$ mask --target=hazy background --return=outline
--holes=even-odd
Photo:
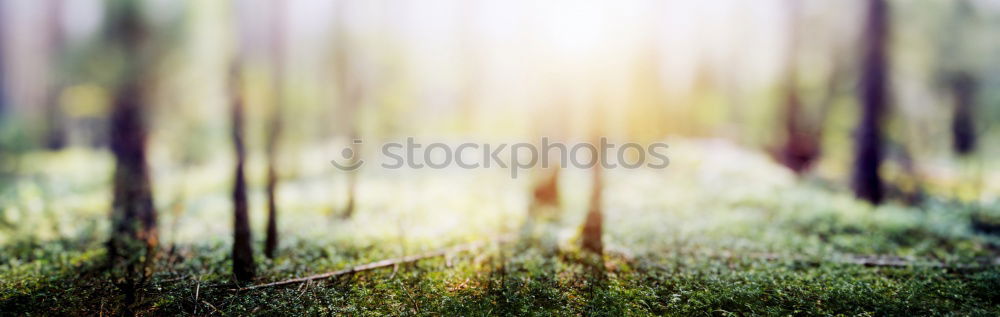
[[[148,34],[147,124],[158,211],[204,209],[226,216],[225,195],[218,195],[207,208],[191,197],[226,192],[230,157],[228,73],[234,60],[243,64],[249,142],[251,190],[261,186],[264,168],[263,149],[274,104],[283,109],[277,168],[282,178],[306,182],[281,188],[278,200],[327,212],[343,202],[343,176],[330,165],[353,135],[366,140],[363,152],[372,155],[381,141],[416,135],[426,141],[530,141],[546,135],[577,141],[590,135],[596,117],[603,118],[607,134],[619,140],[640,142],[667,141],[673,153],[704,153],[687,140],[719,139],[766,158],[786,137],[782,128],[789,73],[795,73],[805,115],[821,132],[822,151],[813,175],[844,188],[851,165],[852,133],[858,116],[856,91],[864,9],[861,1],[722,0],[706,1],[312,1],[152,1],[141,1]],[[105,212],[110,162],[106,149],[109,105],[121,73],[123,51],[108,39],[108,16],[115,11],[113,3],[94,0],[2,0],[0,24],[5,95],[2,134],[4,175],[10,176],[2,216],[13,221],[50,207],[33,206],[26,197],[50,197],[92,188],[94,205],[64,203],[95,215]],[[1000,116],[1000,38],[1000,1],[907,0],[891,1],[890,76],[891,101],[884,129],[889,138],[883,174],[893,181],[919,179],[930,192],[968,200],[988,200],[1000,191],[992,159],[998,152],[994,124]],[[945,79],[958,70],[975,77],[979,87],[974,97],[975,129],[980,137],[975,155],[963,159],[952,152],[950,128],[954,96]],[[418,197],[423,186],[388,193],[362,176],[360,196],[375,208],[380,197],[397,201],[406,190]],[[61,185],[34,196],[29,188],[42,181]],[[735,164],[744,157],[722,157],[722,164]],[[706,156],[726,156],[730,152],[708,150]],[[512,207],[527,199],[513,193]],[[503,180],[523,186],[531,181]],[[362,173],[379,174],[379,170],[367,168]],[[670,169],[691,169],[675,164]]]

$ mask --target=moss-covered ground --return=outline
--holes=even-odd
[[[567,170],[561,188],[564,204],[562,211],[544,210],[537,219],[527,219],[528,180],[509,180],[503,171],[413,173],[402,175],[370,173],[362,179],[358,209],[351,219],[339,217],[336,206],[342,202],[343,182],[339,175],[314,172],[307,163],[286,177],[282,190],[281,250],[275,260],[258,256],[258,284],[311,275],[384,259],[409,255],[507,234],[514,239],[490,243],[481,249],[307,283],[234,292],[228,256],[231,241],[227,162],[187,169],[154,162],[162,248],[156,271],[135,310],[144,315],[445,315],[449,316],[566,315],[970,315],[996,316],[1000,311],[1000,234],[990,229],[1000,218],[1000,205],[930,193],[921,203],[909,205],[895,200],[878,207],[857,201],[835,181],[795,177],[760,155],[729,145],[710,142],[682,142],[673,144],[672,166],[664,170],[615,170],[608,173],[605,195],[605,254],[598,258],[578,250],[577,234],[585,212],[589,185],[586,171]],[[0,313],[16,315],[106,315],[122,312],[122,297],[104,270],[109,162],[105,154],[82,151],[25,159],[26,174],[5,184],[0,242]],[[253,188],[255,239],[262,241],[263,212],[260,188]],[[874,255],[903,262],[903,266],[865,265],[855,260]],[[259,185],[260,175],[251,175],[251,181]]]

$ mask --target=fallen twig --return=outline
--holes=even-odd
[[[775,261],[786,260],[818,264],[823,263],[830,263],[849,264],[873,267],[931,267],[953,269],[967,269],[986,268],[992,266],[1000,266],[1000,257],[992,257],[978,258],[971,262],[962,263],[958,262],[948,262],[932,259],[907,256],[879,255],[843,254],[825,258],[816,258],[794,255],[785,255],[774,253],[733,253],[728,251],[706,253],[702,252],[701,256],[729,259],[741,258],[758,259],[768,261]]]
[[[973,263],[968,263],[946,262],[937,260],[883,255],[847,255],[842,257],[830,259],[829,262],[852,264],[868,266],[895,267],[932,267],[958,269],[983,268],[986,267],[1000,265],[1000,258],[982,258],[978,259]]]
[[[192,315],[197,315],[197,307],[198,307],[197,303],[199,298],[200,292],[200,276],[197,280],[197,281],[194,298],[195,305],[194,310]]]
[[[448,248],[414,255],[382,260],[365,264],[359,265],[344,269],[310,276],[285,280],[269,283],[256,285],[235,289],[231,289],[231,291],[245,291],[263,288],[287,285],[331,278],[352,273],[364,271],[410,263],[425,259],[442,256],[453,253],[471,251],[488,245],[497,242],[502,242],[510,240],[511,236],[505,235],[494,239],[469,243]]]
[[[207,301],[202,300],[204,301],[201,302],[205,304],[215,312],[219,314],[223,313],[213,305]]]

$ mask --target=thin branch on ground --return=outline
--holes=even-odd
[[[703,256],[729,259],[742,258],[758,259],[769,261],[776,261],[785,260],[818,264],[823,263],[849,264],[874,267],[930,267],[954,269],[968,269],[985,268],[993,266],[1000,266],[1000,257],[985,257],[977,258],[971,262],[949,262],[926,258],[921,258],[909,256],[878,255],[845,254],[824,258],[813,258],[802,256],[772,253],[749,253],[741,254],[724,251],[716,253],[703,254]]]
[[[245,291],[263,288],[273,287],[308,282],[336,277],[353,273],[371,270],[415,262],[426,259],[444,256],[450,254],[475,250],[492,244],[498,242],[505,242],[511,239],[511,235],[506,235],[493,239],[474,242],[420,254],[389,259],[382,260],[335,271],[304,277],[285,280],[269,283],[250,286],[237,289],[231,289],[231,291]]]

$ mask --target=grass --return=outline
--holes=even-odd
[[[486,238],[501,232],[513,232],[519,238],[472,252],[292,286],[234,292],[229,270],[229,214],[224,173],[208,167],[183,173],[158,172],[157,195],[164,229],[165,250],[158,261],[160,268],[146,288],[138,311],[145,315],[271,315],[275,314],[344,315],[602,315],[997,315],[1000,311],[1000,268],[991,265],[966,268],[864,266],[833,261],[851,255],[892,255],[927,263],[968,264],[1000,254],[1000,236],[986,228],[1000,216],[1000,205],[953,201],[937,196],[916,207],[892,203],[877,208],[856,201],[846,191],[810,180],[798,180],[759,155],[731,146],[700,142],[673,142],[672,166],[665,171],[613,171],[608,175],[605,196],[605,255],[601,259],[579,252],[576,235],[586,209],[587,172],[567,170],[561,190],[566,202],[562,212],[552,212],[537,220],[525,220],[527,181],[505,179],[503,171],[460,174],[369,175],[363,178],[361,204],[355,218],[341,220],[329,207],[339,204],[340,177],[290,178],[283,187],[282,248],[274,260],[258,257],[260,283],[314,274]],[[87,176],[107,169],[62,167],[63,182],[39,182],[60,158],[37,159],[36,174],[16,182],[6,194],[5,220],[36,227],[11,226],[0,232],[0,312],[21,315],[99,315],[122,311],[121,297],[102,268],[106,235],[104,178]],[[262,226],[259,188],[254,190],[256,229]],[[64,153],[62,160],[77,161],[87,153]],[[98,155],[90,160],[99,166],[107,161]],[[306,165],[299,174],[314,175]]]

